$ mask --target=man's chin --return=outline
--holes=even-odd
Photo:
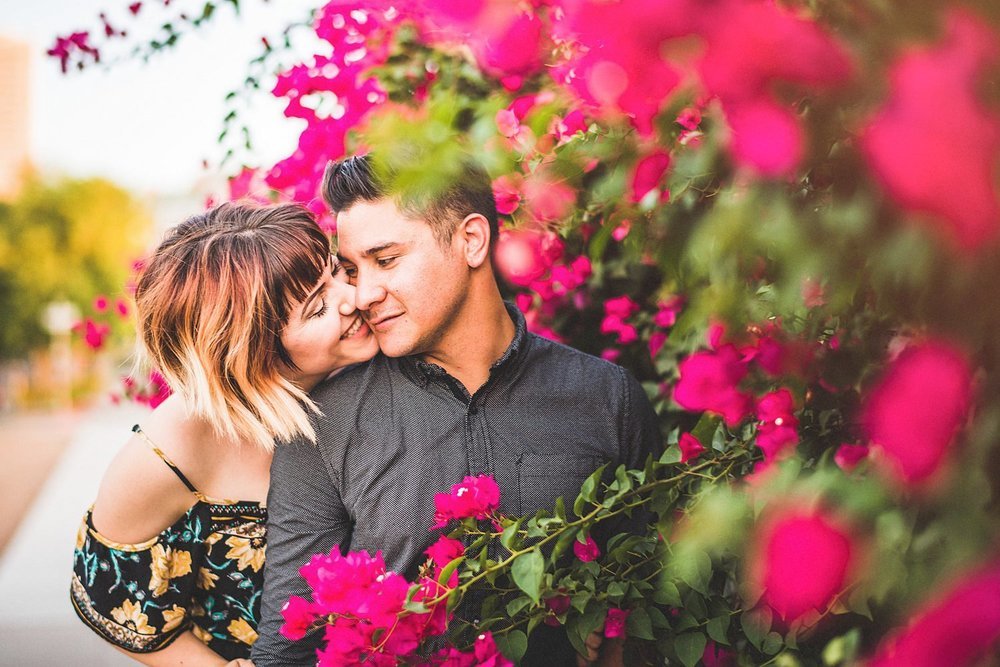
[[[402,357],[411,355],[415,348],[411,342],[398,340],[399,339],[389,335],[378,336],[376,333],[376,339],[382,354],[388,357]]]

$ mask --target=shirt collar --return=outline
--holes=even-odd
[[[512,303],[504,301],[504,305],[515,326],[515,331],[513,339],[504,352],[490,367],[490,381],[502,373],[513,372],[525,354],[528,346],[528,335],[525,318],[522,312]],[[426,387],[427,383],[432,380],[450,377],[446,370],[438,364],[424,361],[416,355],[411,355],[400,359],[401,366],[409,377],[422,387]]]

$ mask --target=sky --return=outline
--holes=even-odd
[[[203,7],[205,0],[173,0],[167,9],[161,0],[146,0],[136,19],[128,13],[129,0],[0,0],[0,35],[28,43],[32,50],[30,147],[32,162],[46,174],[79,177],[103,176],[138,194],[165,195],[195,191],[207,180],[202,160],[217,164],[225,151],[216,144],[225,114],[224,95],[240,85],[248,73],[248,62],[261,52],[261,35],[275,39],[290,21],[298,20],[319,3],[313,0],[242,0],[240,16],[230,4],[219,0],[214,20],[185,35],[174,49],[157,54],[148,62],[122,62],[108,69],[97,67],[62,75],[57,60],[44,55],[58,36],[82,29],[100,32],[99,12],[106,11],[113,25],[129,29],[128,45],[138,33],[149,34],[177,10]],[[302,122],[282,117],[282,103],[265,92],[256,96],[248,117],[256,146],[251,162],[266,166],[292,153]]]

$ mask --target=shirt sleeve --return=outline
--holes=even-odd
[[[191,601],[196,582],[196,573],[204,551],[200,544],[182,541],[183,532],[169,529],[148,541],[137,544],[117,543],[100,534],[93,526],[89,510],[79,530],[74,555],[74,569],[70,594],[76,613],[89,627],[106,640],[128,651],[140,653],[154,652],[167,646],[190,626]]]
[[[656,415],[642,386],[628,370],[621,368],[623,393],[620,414],[620,463],[624,463],[628,469],[643,469],[648,455],[659,458],[663,449],[663,443]],[[611,525],[606,528],[608,536],[618,533],[642,534],[646,531],[646,527],[654,518],[652,513],[644,509],[634,510],[631,516],[612,519]]]
[[[316,553],[328,553],[335,544],[344,549],[350,542],[351,521],[325,465],[318,447],[309,442],[298,441],[288,444],[279,444],[274,453],[268,497],[267,545],[261,615],[257,640],[253,645],[251,657],[257,667],[296,665],[314,665],[322,631],[317,631],[294,643],[279,633],[284,620],[281,612],[291,595],[311,599],[310,588],[298,571]]]

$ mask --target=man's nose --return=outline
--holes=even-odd
[[[384,286],[374,277],[359,269],[355,285],[355,304],[358,310],[363,311],[368,311],[384,300],[386,293]]]

